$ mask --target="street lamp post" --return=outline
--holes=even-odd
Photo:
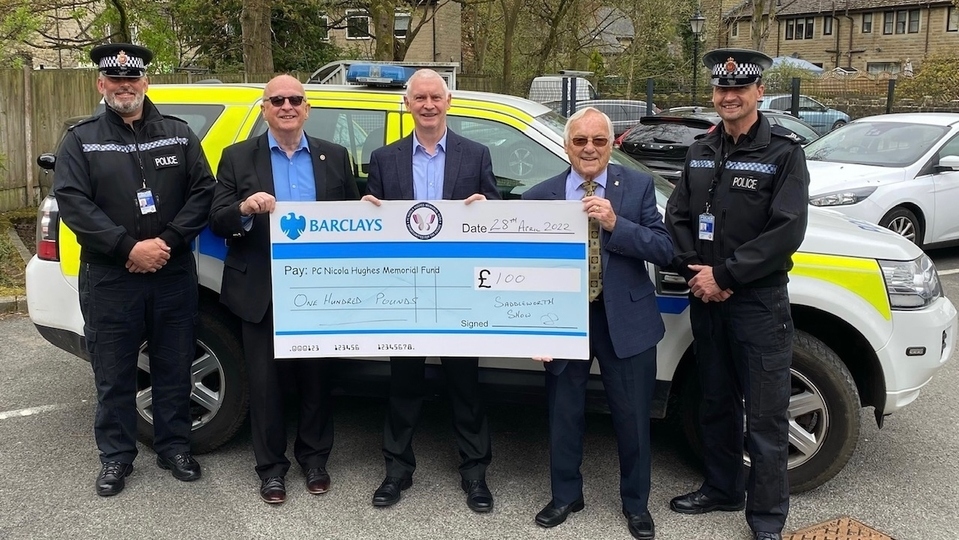
[[[699,46],[700,38],[706,19],[697,8],[696,14],[689,20],[690,26],[693,36],[693,58],[692,67],[693,71],[692,86],[692,101],[694,106],[699,105],[698,101],[697,84],[697,77],[699,69]]]

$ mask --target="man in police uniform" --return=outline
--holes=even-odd
[[[666,223],[675,243],[673,264],[690,285],[690,315],[703,398],[700,416],[705,448],[705,479],[699,490],[674,498],[669,505],[676,513],[699,514],[716,510],[737,511],[745,507],[746,519],[757,540],[780,540],[789,504],[787,472],[788,444],[788,412],[793,329],[787,287],[791,258],[803,240],[807,221],[808,177],[800,136],[770,122],[756,109],[764,91],[760,75],[773,61],[761,52],[738,49],[719,49],[706,54],[704,64],[712,70],[713,103],[723,122],[690,147],[682,177],[667,204]],[[745,448],[752,460],[747,478],[742,465],[744,404],[746,420]]]
[[[183,120],[162,115],[145,95],[148,85],[145,69],[154,56],[148,49],[130,44],[105,44],[92,49],[90,57],[100,70],[97,85],[106,105],[105,112],[74,126],[63,140],[58,154],[54,188],[62,219],[76,235],[80,246],[79,294],[86,342],[95,376],[98,402],[94,428],[102,466],[95,485],[98,496],[118,495],[136,457],[138,354],[145,339],[150,359],[156,464],[184,482],[201,477],[201,468],[190,452],[191,365],[195,354],[195,323],[198,299],[196,264],[189,244],[206,225],[215,182],[197,137]]]

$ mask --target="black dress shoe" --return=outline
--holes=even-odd
[[[566,520],[570,513],[578,512],[584,509],[584,501],[582,497],[568,505],[556,507],[553,500],[536,515],[535,520],[536,524],[542,527],[549,528],[562,524]]]
[[[315,495],[326,493],[330,488],[331,479],[325,468],[319,467],[321,468],[311,468],[306,471],[306,484],[308,492]]]
[[[754,540],[782,540],[782,536],[780,533],[766,532],[754,532]]]
[[[286,499],[286,490],[284,477],[279,476],[275,477],[271,477],[261,480],[260,496],[263,501],[269,504],[282,504]]]
[[[401,491],[408,489],[412,484],[412,478],[400,478],[387,476],[379,487],[375,491],[372,498],[372,506],[385,507],[394,505],[401,499]]]
[[[725,511],[737,511],[742,510],[745,506],[745,501],[723,501],[711,498],[698,490],[672,499],[670,503],[670,508],[676,512],[686,514],[701,514],[711,512],[716,510]]]
[[[196,480],[201,477],[201,468],[199,463],[194,459],[189,452],[173,455],[170,459],[157,454],[156,463],[162,469],[171,470],[172,474],[176,479],[187,482]]]
[[[487,485],[485,480],[469,480],[463,479],[461,483],[461,487],[467,495],[467,505],[473,512],[482,513],[490,512],[493,508],[494,503],[492,495]]]
[[[97,495],[104,497],[116,495],[124,489],[125,485],[125,477],[130,475],[133,470],[133,465],[117,462],[103,463],[99,474],[96,480],[95,487]]]
[[[624,515],[627,519],[628,529],[631,535],[638,540],[653,540],[655,537],[655,529],[653,519],[648,511],[637,514],[633,514],[623,510]]]

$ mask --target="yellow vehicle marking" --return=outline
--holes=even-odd
[[[859,296],[872,306],[887,320],[891,320],[891,309],[884,280],[877,261],[870,259],[807,253],[795,253],[793,257],[794,267],[790,274],[808,277],[834,284]]]
[[[80,260],[80,247],[75,235],[60,218],[58,230],[58,246],[61,271],[63,275],[71,277],[78,277]]]

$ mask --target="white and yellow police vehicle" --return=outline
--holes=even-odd
[[[795,257],[789,287],[795,332],[790,408],[790,483],[794,492],[812,489],[829,480],[843,468],[856,448],[860,431],[860,408],[874,406],[876,422],[908,405],[950,357],[956,341],[957,311],[944,295],[934,263],[916,245],[885,229],[812,207],[805,241]],[[195,242],[200,292],[200,311],[193,375],[192,413],[194,451],[210,451],[227,442],[243,424],[248,410],[248,393],[237,320],[217,302],[226,242],[205,230]],[[568,168],[561,137],[565,120],[543,105],[517,97],[456,90],[448,117],[450,128],[490,147],[496,178],[505,198],[516,198],[533,185]],[[79,250],[75,237],[59,218],[55,196],[45,198],[38,215],[38,252],[26,268],[29,315],[43,337],[56,346],[86,359],[77,289]],[[312,108],[305,131],[344,146],[351,152],[362,194],[370,152],[411,132],[414,123],[402,105],[402,90],[361,86],[306,85],[306,93]],[[267,127],[258,111],[264,85],[197,84],[151,86],[148,94],[162,112],[184,118],[200,138],[214,172],[224,146],[262,134]],[[668,330],[659,346],[654,417],[675,416],[695,443],[699,397],[688,312],[689,301],[687,285],[675,274],[652,266],[648,269],[657,287],[658,303]],[[513,399],[542,395],[543,367],[530,359],[483,358],[481,378],[492,396]],[[388,380],[388,364],[380,359],[334,361],[338,387],[345,392],[382,392]],[[145,349],[140,358],[138,405],[142,439],[152,438],[149,362]],[[664,208],[672,185],[657,177],[657,201]],[[646,169],[617,150],[612,160],[628,167]],[[39,160],[51,167],[54,160],[48,154]],[[601,392],[590,402],[602,407]],[[597,376],[590,390],[602,389]],[[384,83],[382,71],[373,82]]]

